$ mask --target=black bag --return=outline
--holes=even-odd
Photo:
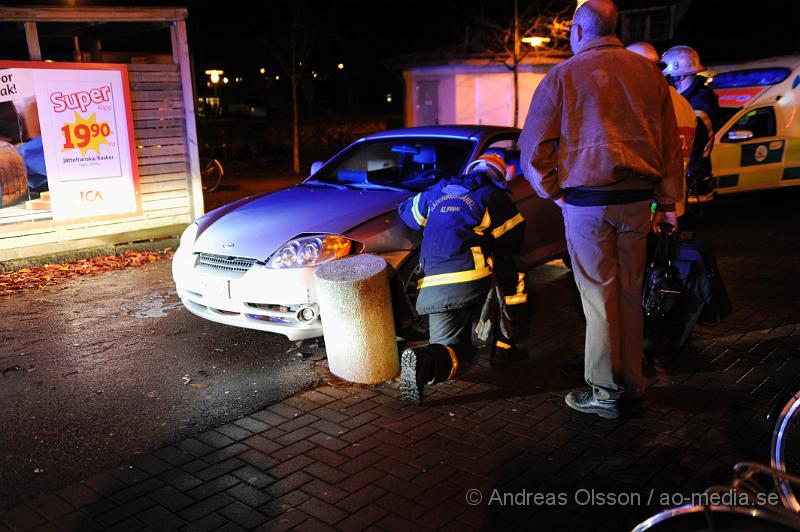
[[[688,276],[683,274],[691,263],[693,269],[698,269],[698,274],[696,280],[701,286],[689,289],[703,296],[702,310],[698,321],[702,323],[718,323],[732,311],[731,303],[717,265],[716,257],[713,247],[708,241],[696,239],[689,242],[680,242],[676,248],[675,262],[683,280]]]
[[[682,294],[682,287],[679,274],[672,262],[670,247],[670,236],[663,226],[652,258],[645,271],[642,301],[642,307],[646,317],[663,317],[679,304]]]
[[[655,357],[665,361],[675,357],[688,341],[695,326],[699,323],[717,323],[731,312],[731,304],[717,267],[715,255],[712,245],[707,241],[696,239],[690,241],[673,241],[672,258],[682,286],[682,296],[680,302],[666,315],[658,317],[645,317],[645,352],[649,359]]]

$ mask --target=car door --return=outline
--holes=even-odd
[[[718,193],[736,192],[774,187],[778,185],[782,177],[786,147],[786,137],[780,133],[773,106],[766,106],[746,110],[722,132],[712,152],[712,166],[714,174],[718,176]]]

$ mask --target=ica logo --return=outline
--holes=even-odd
[[[86,203],[92,203],[98,201],[105,201],[100,191],[92,190],[87,190],[85,191],[81,191],[80,194],[81,202]]]

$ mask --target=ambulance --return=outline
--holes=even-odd
[[[716,195],[800,185],[800,55],[770,58],[721,68],[714,73],[708,84],[718,96],[724,125],[717,132],[712,153],[712,169],[718,181]]]

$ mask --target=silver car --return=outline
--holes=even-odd
[[[444,177],[460,174],[468,163],[487,151],[501,154],[509,165],[519,167],[518,128],[458,125],[398,129],[370,135],[355,142],[326,162],[312,165],[312,175],[297,186],[275,192],[251,196],[219,208],[201,217],[185,230],[173,261],[173,275],[179,297],[188,310],[203,318],[220,323],[282,334],[294,341],[323,335],[313,271],[318,264],[353,254],[370,253],[384,257],[393,269],[393,292],[398,315],[406,318],[400,326],[412,325],[421,234],[408,229],[397,216],[397,205]],[[509,183],[514,201],[526,220],[526,244],[520,258],[528,268],[566,255],[563,221],[559,207],[538,197],[523,178]]]

